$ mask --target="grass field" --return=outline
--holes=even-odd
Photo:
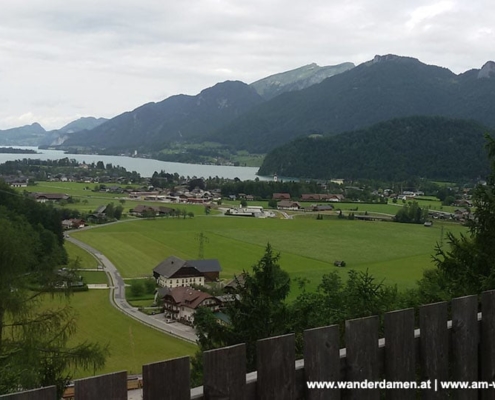
[[[91,255],[91,254],[70,242],[66,241],[64,245],[70,260],[74,261],[77,257],[79,260],[79,269],[97,269],[99,264],[96,258]]]
[[[148,220],[128,222],[74,233],[73,236],[100,250],[118,267],[122,275],[127,278],[151,275],[152,269],[165,258],[172,255],[185,259],[198,259],[199,246],[198,235],[202,231],[208,239],[204,246],[204,258],[218,258],[222,266],[221,278],[230,278],[244,269],[249,270],[261,257],[268,241],[281,255],[280,264],[293,278],[304,277],[310,279],[309,289],[315,289],[324,273],[335,270],[344,275],[349,268],[360,270],[368,270],[379,279],[386,278],[387,283],[397,283],[400,288],[412,287],[421,276],[424,269],[431,267],[431,256],[442,232],[439,222],[429,229],[420,225],[340,220],[336,219],[319,221],[305,218],[289,220],[224,217],[215,216],[182,220]],[[463,231],[464,227],[454,224],[445,224],[444,235],[450,230],[456,233]],[[345,260],[348,267],[336,269],[333,265],[334,260]]]
[[[108,284],[108,279],[107,274],[103,271],[88,271],[80,270],[76,273],[81,276],[82,276],[85,284]]]
[[[196,349],[195,345],[162,333],[124,315],[110,304],[108,290],[91,290],[87,292],[76,293],[68,299],[72,309],[77,310],[77,332],[71,340],[74,343],[88,340],[109,346],[110,355],[103,370],[94,372],[96,375],[104,373],[126,370],[131,374],[141,373],[141,366],[144,364],[182,356],[194,354]],[[45,301],[52,306],[64,306],[67,300],[46,296]],[[89,376],[81,371],[77,377]]]

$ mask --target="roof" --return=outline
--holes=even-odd
[[[195,309],[205,300],[211,298],[216,300],[215,297],[207,293],[197,290],[191,288],[187,286],[177,286],[179,287],[172,288],[169,293],[164,297],[172,297],[175,303],[181,306],[186,306],[190,308]]]
[[[186,263],[191,266],[192,266],[202,273],[211,272],[219,272],[221,271],[221,267],[219,262],[218,259],[202,259],[198,260],[187,260]]]
[[[172,276],[182,267],[187,263],[176,256],[171,256],[159,263],[152,271],[155,272],[162,276],[167,278]]]

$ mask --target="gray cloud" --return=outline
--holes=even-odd
[[[266,76],[313,62],[328,65],[349,61],[356,63],[367,61],[377,54],[394,53],[418,58],[425,63],[443,66],[457,73],[473,68],[480,68],[487,60],[492,59],[495,30],[490,19],[495,10],[495,3],[485,0],[453,0],[397,2],[390,0],[343,0],[339,2],[312,0],[305,2],[286,1],[192,0],[181,2],[150,0],[138,4],[133,0],[74,0],[69,2],[60,0],[34,1],[3,0],[0,16],[0,103],[0,130],[35,119],[47,128],[56,128],[76,117],[88,115],[111,117],[150,101],[157,101],[178,93],[194,94],[220,81],[235,79],[249,83]]]

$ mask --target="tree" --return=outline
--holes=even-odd
[[[472,196],[474,208],[474,217],[469,223],[469,230],[467,235],[461,234],[458,238],[451,233],[447,233],[448,250],[437,244],[434,260],[436,269],[426,271],[419,283],[419,289],[422,297],[431,301],[442,300],[447,300],[451,298],[465,295],[479,293],[486,290],[495,288],[495,153],[495,141],[487,135],[486,144],[491,171],[487,179],[486,185],[478,184],[475,189]]]
[[[201,351],[207,350],[218,347],[232,345],[238,343],[246,343],[247,361],[248,370],[254,370],[256,361],[256,340],[288,332],[288,325],[286,299],[290,291],[290,279],[288,273],[279,266],[280,253],[276,255],[268,242],[263,256],[252,268],[252,272],[243,271],[243,280],[236,278],[237,286],[235,293],[235,300],[224,310],[231,322],[228,326],[220,325],[213,317],[210,310],[204,310],[195,319],[195,326],[198,337],[198,343]]]
[[[242,205],[240,206],[244,208],[247,207],[247,203],[248,204],[246,200],[244,199],[242,199],[240,204]]]
[[[5,188],[0,184],[3,194],[0,198],[0,285],[0,394],[47,385],[58,385],[59,395],[72,376],[76,369],[100,369],[104,364],[107,350],[99,345],[87,342],[69,346],[69,339],[75,331],[75,318],[69,306],[56,309],[49,309],[42,304],[43,293],[58,291],[64,281],[57,271],[59,266],[66,262],[66,255],[56,229],[52,230],[48,219],[43,224],[40,216],[35,215],[38,211],[44,214],[52,213],[50,208],[28,199],[16,198],[16,193]],[[14,213],[15,207],[4,207],[9,197],[14,199],[18,206]],[[27,218],[22,212],[30,210],[31,215]]]

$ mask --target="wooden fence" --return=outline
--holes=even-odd
[[[481,313],[478,312],[478,296],[468,296],[452,300],[450,310],[451,320],[448,321],[449,306],[447,302],[426,305],[419,308],[419,329],[415,329],[415,311],[411,309],[390,312],[384,315],[384,338],[379,340],[380,321],[377,316],[345,321],[345,349],[339,349],[339,329],[336,325],[304,331],[304,359],[295,361],[295,338],[293,334],[259,340],[257,344],[257,372],[246,374],[244,343],[204,353],[204,386],[190,390],[190,362],[188,357],[143,365],[143,399],[189,400],[194,399],[284,400],[301,399],[394,399],[405,400],[418,398],[429,399],[495,399],[495,387],[481,390],[468,389],[460,390],[435,390],[435,383],[442,381],[495,381],[495,291],[487,291],[481,295]],[[127,373],[124,371],[75,381],[74,388],[76,400],[127,400]],[[418,389],[308,389],[307,381],[349,382],[423,382],[430,381],[432,388]],[[53,387],[0,397],[0,399],[21,400],[55,400],[55,391]]]

